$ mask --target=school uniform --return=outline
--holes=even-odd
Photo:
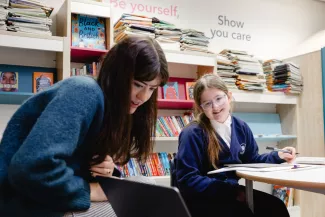
[[[211,175],[207,175],[208,172],[214,169],[209,161],[208,154],[208,139],[207,135],[204,131],[197,123],[194,123],[183,129],[179,137],[179,143],[178,152],[175,159],[176,169],[176,183],[193,216],[236,216],[245,214],[248,216],[253,215],[244,202],[240,202],[236,200],[239,191],[245,190],[238,183],[239,178],[234,171]],[[227,164],[254,163],[281,163],[285,161],[278,157],[278,152],[274,152],[263,154],[258,154],[258,147],[249,126],[243,121],[233,116],[229,116],[225,123],[219,123],[212,121],[211,123],[215,130],[217,137],[222,148],[219,154],[219,160],[216,167],[220,168]],[[288,212],[283,202],[273,196],[260,192],[255,191],[254,194],[254,201],[258,201],[255,208],[255,216],[289,216]],[[261,211],[260,208],[265,209],[265,207],[259,200],[264,200],[268,203],[275,205],[275,209],[280,212],[273,215],[270,210]]]

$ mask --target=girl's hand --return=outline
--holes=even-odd
[[[95,165],[90,168],[90,173],[91,171],[92,176],[97,177],[95,176],[111,177],[113,173],[115,165],[112,159],[108,154],[105,159],[102,163]]]
[[[290,155],[290,153],[286,153],[279,151],[278,152],[278,156],[282,159],[286,161],[288,163],[292,163],[294,160],[296,156],[296,149],[293,147],[286,147],[282,149],[288,151],[292,152],[291,153]]]
[[[101,187],[100,187],[99,183],[90,183],[90,200],[94,202],[96,202],[107,201],[108,199],[105,194]]]

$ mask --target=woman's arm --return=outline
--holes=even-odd
[[[67,166],[66,160],[74,154],[78,144],[81,144],[86,135],[94,117],[101,106],[100,100],[102,96],[95,85],[87,80],[80,85],[62,86],[58,91],[54,97],[48,104],[36,122],[25,140],[13,157],[9,166],[8,177],[11,184],[19,194],[57,210],[67,211],[70,210],[83,210],[89,208],[90,204],[90,185],[82,178],[74,175],[73,169]]]

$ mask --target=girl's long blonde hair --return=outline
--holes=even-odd
[[[205,114],[200,106],[201,104],[201,96],[204,91],[209,88],[213,88],[218,89],[222,91],[228,95],[228,89],[225,83],[218,75],[212,74],[206,74],[196,81],[194,88],[195,114],[196,121],[195,122],[199,124],[208,135],[208,152],[209,160],[213,167],[217,169],[216,163],[218,162],[219,158],[219,152],[221,151],[222,147],[216,135],[216,133],[209,119]]]

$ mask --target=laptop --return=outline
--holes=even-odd
[[[181,195],[178,189],[174,187],[167,187],[151,184],[132,181],[124,179],[103,177],[96,176],[96,178],[103,190],[117,216],[118,217],[167,217],[191,217],[191,216]]]

